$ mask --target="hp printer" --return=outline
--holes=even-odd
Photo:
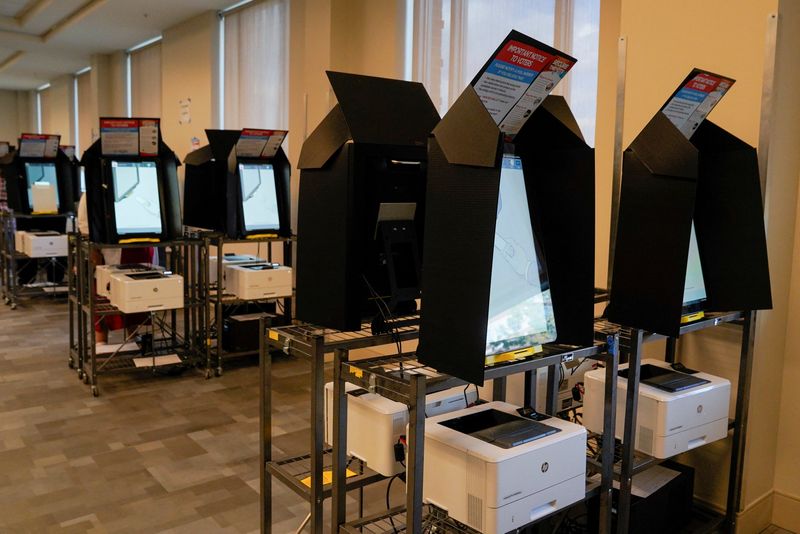
[[[447,511],[450,517],[485,534],[505,534],[585,498],[586,430],[581,426],[556,418],[546,418],[537,421],[519,416],[516,406],[502,402],[491,402],[444,415],[427,418],[425,431],[424,496],[426,501]]]
[[[124,313],[133,313],[183,308],[184,302],[184,277],[156,269],[149,269],[135,272],[126,271],[110,273],[110,303]]]
[[[290,297],[292,293],[292,268],[277,264],[264,262],[262,263],[229,265],[225,267],[226,285],[226,291],[240,299],[249,300],[271,298]]]
[[[404,468],[395,456],[395,445],[405,433],[408,422],[408,409],[406,405],[368,391],[348,382],[346,388],[348,403],[348,412],[347,453],[366,462],[369,468],[385,476],[391,476],[402,472]],[[467,400],[471,404],[477,400],[477,394],[474,388],[469,388],[465,395],[464,388],[454,388],[449,390],[430,394],[426,398],[425,413],[429,416],[442,414],[465,408]],[[332,444],[333,432],[333,382],[328,382],[325,387],[325,439],[328,444]]]
[[[17,231],[15,237],[15,248],[26,255],[31,258],[62,257],[67,255],[67,235],[52,231]]]
[[[164,271],[162,267],[144,263],[132,263],[130,264],[98,265],[95,269],[96,293],[100,296],[110,298],[111,290],[111,273],[134,272],[144,272],[154,270]]]
[[[692,374],[674,371],[667,362],[645,358],[641,365],[635,448],[641,452],[662,459],[666,458],[726,437],[728,432],[730,385],[729,380],[700,372]],[[591,431],[602,432],[603,418],[605,369],[586,372],[583,414],[583,423]],[[617,413],[615,434],[617,438],[622,438],[626,404],[628,364],[620,365],[618,381]]]
[[[265,260],[256,256],[247,254],[225,254],[222,259],[223,269],[223,277],[222,288],[225,289],[225,267],[232,265],[243,265],[257,263],[263,263]],[[209,283],[214,285],[217,281],[218,273],[218,260],[217,256],[211,256],[209,259]]]

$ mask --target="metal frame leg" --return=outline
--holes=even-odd
[[[524,373],[524,407],[531,407],[536,410],[536,399],[537,377],[536,370],[529,370]]]
[[[744,464],[744,455],[746,447],[746,437],[748,418],[748,408],[751,384],[755,335],[756,317],[756,311],[750,311],[745,314],[742,337],[735,412],[735,422],[731,453],[731,461],[728,487],[726,517],[727,531],[732,533],[736,531],[737,514],[741,509],[742,483],[742,475]]]
[[[676,354],[678,338],[669,337],[666,339],[665,354],[665,361],[669,363],[674,363],[676,360]]]
[[[642,329],[630,329],[624,328],[621,336],[625,349],[629,356],[628,362],[629,368],[627,380],[626,407],[620,476],[620,493],[618,507],[618,518],[617,533],[624,534],[629,533],[630,512],[636,431],[636,425],[638,410],[638,400],[643,333]]]
[[[547,371],[547,381],[546,404],[545,408],[548,415],[555,416],[558,412],[558,394],[560,382],[559,377],[559,367],[562,365],[560,364],[548,366]]]
[[[332,438],[333,458],[332,463],[333,475],[332,498],[332,532],[338,532],[338,527],[346,522],[346,498],[347,490],[346,486],[347,440],[347,399],[345,381],[342,375],[342,363],[347,361],[347,352],[338,348],[334,353],[333,409],[333,434]]]
[[[266,323],[263,317],[259,319],[259,337],[260,377],[259,392],[260,414],[260,484],[261,532],[268,534],[272,532],[271,521],[272,509],[271,476],[265,467],[272,460],[272,454],[271,379],[271,355],[267,352],[266,333]]]
[[[506,401],[506,396],[507,384],[506,377],[500,377],[492,380],[492,401]]]
[[[323,534],[323,505],[324,499],[322,478],[324,467],[323,457],[324,437],[324,337],[320,336],[314,339],[311,366],[311,415],[310,450],[311,459],[310,463],[311,471],[310,506],[311,518],[310,522],[311,530],[314,534]]]
[[[618,334],[609,338],[609,350],[606,361],[605,391],[604,400],[603,438],[601,452],[601,484],[599,530],[602,534],[612,532],[613,506],[613,472],[615,441],[615,434],[617,411],[617,379],[619,360],[618,344],[619,338]]]
[[[426,384],[425,377],[420,375],[412,375],[410,379],[410,390],[412,397],[412,404],[409,408],[409,430],[407,438],[408,448],[408,457],[406,487],[406,511],[407,531],[413,533],[422,533],[422,510],[423,488],[424,458],[423,453],[424,447]]]

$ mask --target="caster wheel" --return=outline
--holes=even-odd
[[[211,378],[212,377],[212,373],[211,370],[206,370],[205,373],[205,377],[207,380]]]
[[[82,370],[78,370],[77,375],[79,379],[79,380],[83,380],[83,378],[84,374]]]
[[[220,368],[215,369],[215,376],[217,377],[221,377],[223,373],[221,366]]]
[[[9,305],[10,303],[10,301],[8,297],[4,297],[4,303],[5,305]]]
[[[89,378],[88,374],[84,373],[82,379],[84,384],[89,384]]]
[[[93,397],[99,397],[99,389],[96,387],[98,386],[92,386],[91,390]]]
[[[68,363],[68,368],[70,369],[74,369],[75,365],[73,361],[71,360],[69,360]]]
[[[16,303],[12,303],[10,306],[11,311],[12,310],[16,310],[17,306],[17,304]]]

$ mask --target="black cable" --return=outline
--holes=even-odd
[[[385,324],[390,327],[390,334],[397,346],[398,354],[402,354],[402,342],[399,336],[396,325],[390,324],[390,319],[394,318],[392,313],[385,301],[377,292],[370,283],[366,276],[362,274],[362,277],[369,291],[375,300],[380,314]]]
[[[401,474],[396,474],[390,478],[387,485],[386,496],[386,505],[387,511],[391,510],[390,499],[390,492],[392,484]],[[399,534],[390,514],[388,518],[393,529],[395,534]]]

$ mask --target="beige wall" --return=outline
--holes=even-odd
[[[0,90],[0,115],[3,119],[0,123],[0,141],[6,141],[15,146],[17,138],[21,132],[18,119],[19,96],[19,92],[10,90]]]
[[[216,70],[219,37],[218,18],[214,12],[208,12],[163,31],[161,51],[162,134],[165,142],[173,149],[181,160],[191,151],[191,139],[196,136],[202,144],[206,144],[205,129],[218,126],[216,114]],[[190,108],[191,122],[184,124],[180,123],[180,100],[191,100]]]
[[[302,143],[336,103],[325,73],[326,69],[378,76],[402,78],[404,63],[403,51],[404,39],[405,2],[401,0],[389,0],[378,2],[367,0],[293,0],[290,8],[289,155],[292,166],[292,211],[293,227],[296,228],[298,173],[296,165]],[[379,27],[382,39],[379,47],[374,44],[375,33]]]
[[[74,134],[72,125],[74,124],[73,85],[73,78],[70,74],[66,76],[62,76],[51,81],[48,91],[48,106],[42,118],[42,128],[44,133],[61,135],[61,144],[73,144],[73,140]]]
[[[776,524],[795,532],[800,532],[800,447],[800,405],[795,394],[800,378],[800,332],[797,327],[800,322],[800,198],[797,194],[797,185],[800,180],[800,111],[800,66],[797,53],[800,48],[800,3],[793,0],[781,0],[778,43],[777,50],[775,101],[771,126],[770,169],[769,179],[778,182],[782,187],[769,201],[778,204],[777,198],[782,191],[794,191],[796,198],[781,199],[780,203],[788,219],[794,214],[795,222],[793,240],[788,229],[784,233],[786,238],[773,247],[781,251],[782,261],[789,270],[790,283],[784,288],[787,307],[785,346],[779,348],[783,357],[781,398],[779,405],[776,461],[772,520]]]
[[[630,0],[604,0],[601,23],[601,75],[598,106],[597,152],[598,174],[598,281],[605,281],[605,237],[608,232],[608,204],[611,194],[615,98],[611,85],[617,66],[617,45],[612,37],[615,26],[627,42],[626,80],[622,146],[629,144],[682,78],[696,65],[734,77],[738,82],[713,113],[710,119],[756,147],[759,141],[766,44],[770,14],[778,12],[778,0],[693,2],[688,0],[661,2]],[[778,52],[779,76],[776,87],[776,112],[765,133],[772,139],[765,202],[774,309],[758,315],[743,493],[744,514],[740,526],[742,532],[756,531],[778,517],[779,493],[784,512],[780,519],[794,530],[800,530],[800,525],[786,520],[799,517],[796,498],[800,493],[800,473],[794,454],[800,444],[796,404],[788,397],[800,375],[800,360],[796,356],[800,338],[791,337],[792,326],[800,316],[800,308],[791,307],[790,291],[800,280],[793,270],[796,215],[797,211],[798,153],[798,72],[797,55],[800,18],[797,3],[781,2],[783,31]],[[683,359],[693,366],[731,378],[735,389],[741,331],[733,326],[682,338],[679,349]],[[680,458],[698,468],[696,491],[699,497],[719,506],[724,505],[729,447],[729,439]],[[785,393],[781,403],[781,382]],[[772,515],[773,499],[776,515]]]

